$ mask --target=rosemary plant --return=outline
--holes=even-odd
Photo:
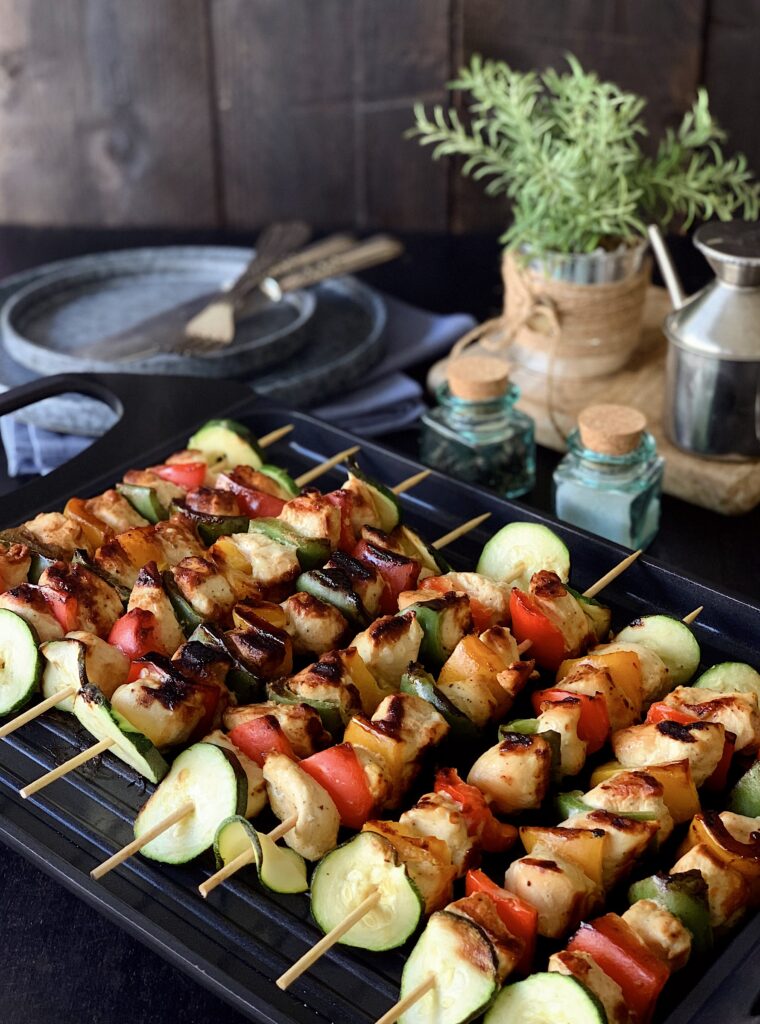
[[[528,248],[534,252],[590,252],[599,247],[614,248],[646,233],[646,225],[653,221],[665,226],[677,218],[685,229],[696,219],[729,219],[739,211],[747,219],[757,219],[760,202],[760,186],[748,169],[745,155],[725,156],[720,145],[727,138],[710,113],[707,93],[703,88],[676,130],[667,129],[653,156],[644,155],[640,143],[646,132],[642,119],[645,100],[583,70],[577,59],[568,55],[569,72],[519,73],[504,63],[475,56],[448,88],[469,94],[466,119],[437,105],[429,116],[421,103],[414,107],[416,126],[406,134],[433,148],[433,158],[454,155],[464,157],[463,174],[486,181],[486,193],[508,196],[514,220],[501,239],[510,248]]]

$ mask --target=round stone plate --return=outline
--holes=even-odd
[[[184,303],[216,291],[239,274],[250,258],[251,250],[228,247],[158,247],[115,252],[71,262],[68,268],[52,272],[22,288],[7,302],[0,317],[3,342],[13,360],[42,375],[71,372],[113,372],[190,374],[218,377],[237,376],[265,369],[294,355],[305,340],[302,329],[314,312],[315,299],[308,291],[294,292],[239,322],[233,343],[203,357],[169,353],[131,359],[117,364],[109,360],[78,356],[78,349],[125,330]]]

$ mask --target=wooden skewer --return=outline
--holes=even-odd
[[[592,598],[626,570],[629,566],[634,563],[643,552],[640,548],[622,560],[592,585],[584,591],[582,596],[586,598]]]
[[[682,622],[688,625],[695,621],[698,616],[700,615],[704,608],[704,606],[699,606],[687,615],[683,617]]]
[[[338,453],[329,459],[296,478],[295,482],[297,486],[302,487],[337,465],[345,459],[354,454],[360,450],[360,446],[353,446]]]
[[[257,443],[261,448],[265,448],[273,444],[294,430],[294,424],[289,424],[276,429],[258,439]]]
[[[90,877],[97,880],[137,853],[145,846],[182,819],[194,811],[195,807],[192,801],[187,801],[176,810],[158,822],[141,836],[125,846],[95,868],[90,873]]]
[[[425,469],[407,478],[392,488],[394,494],[399,495],[409,490],[428,477],[433,472],[429,469]]]
[[[54,694],[16,717],[0,728],[0,738],[4,738],[20,727],[35,719],[67,698],[74,695],[77,691],[76,687],[70,686]]]
[[[254,857],[253,847],[252,845],[220,869],[199,886],[199,891],[204,899],[219,885],[241,869],[253,861]],[[266,836],[275,842],[293,828],[297,823],[297,815],[292,815],[281,822],[271,831]]]
[[[375,889],[341,922],[332,929],[303,956],[276,980],[277,987],[283,990],[287,989],[300,975],[306,971],[346,933],[380,901],[381,893],[379,889]]]
[[[432,543],[432,547],[438,550],[446,546],[474,529],[490,517],[492,513],[485,513],[470,520],[459,526]]]
[[[398,1001],[380,1018],[376,1022],[376,1024],[394,1024],[402,1014],[435,987],[435,977],[431,974],[413,989],[408,994]]]
[[[20,790],[20,795],[25,799],[77,768],[88,761],[93,759],[114,745],[115,740],[111,738],[106,738],[68,760],[61,765],[45,774]]]
[[[517,648],[518,654],[521,654],[528,650],[532,646],[532,642],[529,638],[519,643]]]

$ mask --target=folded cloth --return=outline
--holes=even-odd
[[[359,386],[327,403],[310,409],[313,414],[337,426],[363,436],[377,436],[414,425],[425,408],[421,386],[401,370],[420,363],[432,361],[448,352],[456,340],[474,326],[474,319],[467,314],[440,315],[416,308],[394,298],[383,296],[387,312],[384,353],[380,361],[363,376]],[[83,451],[94,439],[56,433],[19,422],[11,416],[0,418],[0,430],[10,476],[35,473],[44,474]]]

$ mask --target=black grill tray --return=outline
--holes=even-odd
[[[0,742],[0,838],[183,971],[255,1021],[350,1024],[373,1022],[397,997],[403,954],[368,954],[337,947],[283,994],[273,981],[321,935],[309,918],[307,897],[265,895],[246,873],[218,888],[206,902],[200,898],[196,887],[214,869],[209,858],[176,869],[135,857],[96,883],[88,871],[132,838],[132,820],[148,794],[144,783],[109,753],[23,802],[17,789],[92,742],[68,715],[53,712]],[[290,421],[296,430],[272,448],[272,459],[296,474],[355,442],[361,445],[362,468],[386,482],[399,481],[420,468],[415,462],[300,413],[269,406],[240,383],[164,377],[156,380],[123,374],[48,378],[0,397],[0,416],[49,395],[75,391],[103,399],[121,416],[119,423],[80,457],[1,500],[0,526],[14,525],[40,511],[61,508],[70,495],[92,496],[113,483],[129,466],[155,463],[183,444],[193,428],[212,416],[231,415],[245,423],[259,436]],[[681,616],[701,604],[705,608],[695,626],[706,662],[744,660],[760,666],[760,606],[684,576],[644,556],[604,592],[619,625],[642,613],[663,612]],[[447,556],[458,568],[472,567],[485,540],[503,524],[516,519],[549,524],[570,546],[575,586],[586,587],[621,558],[624,549],[524,507],[434,473],[403,498],[407,520],[427,537],[436,537],[479,512],[491,511],[492,520],[448,549]],[[749,1022],[757,1011],[760,917],[755,914],[702,976],[673,979],[667,1024],[712,1024],[717,1020]],[[339,483],[343,475],[339,469],[324,478],[326,483]]]

